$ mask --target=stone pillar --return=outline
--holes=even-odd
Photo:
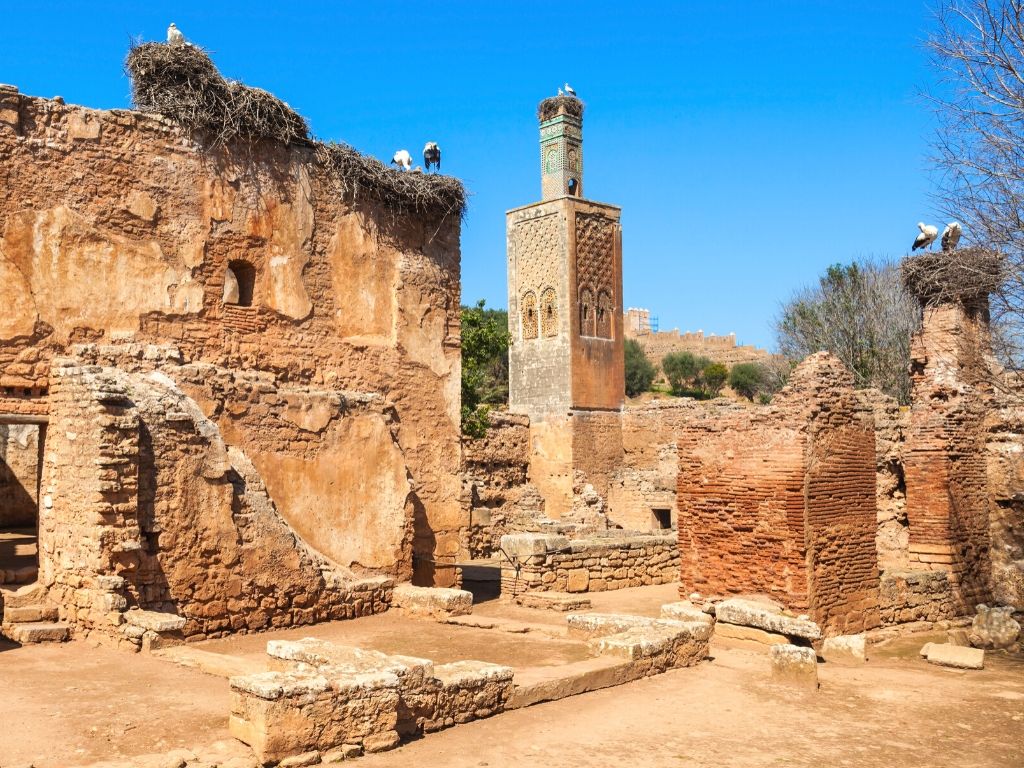
[[[992,362],[989,323],[988,284],[980,285],[960,266],[976,257],[972,250],[949,253],[930,253],[905,260],[903,270],[905,284],[923,305],[922,324],[911,340],[912,401],[905,456],[907,517],[909,524],[909,567],[913,570],[947,572],[951,591],[950,607],[954,614],[970,613],[976,603],[989,599],[990,555],[984,421],[992,406]],[[928,275],[926,279],[915,279],[915,274]]]

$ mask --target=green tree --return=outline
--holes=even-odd
[[[718,397],[727,380],[729,372],[728,368],[723,364],[715,362],[710,362],[702,370],[699,378],[703,389],[709,397]]]
[[[820,277],[817,286],[800,289],[783,308],[775,324],[779,350],[791,363],[797,363],[810,354],[821,351],[833,352],[853,373],[857,387],[876,387],[906,404],[909,400],[910,335],[919,325],[920,312],[917,302],[904,291],[897,267],[893,264],[868,261],[856,261],[848,265],[834,264]]]
[[[634,339],[625,339],[625,394],[631,398],[649,390],[657,372],[657,368],[649,359],[640,344]]]
[[[480,299],[474,307],[461,307],[461,346],[462,368],[461,391],[461,420],[463,433],[471,437],[480,437],[485,434],[489,423],[489,405],[508,401],[508,357],[509,335],[507,327],[507,312],[485,309],[485,301]]]
[[[704,361],[689,352],[678,352],[665,355],[662,361],[662,369],[674,395],[692,394],[696,388],[696,378],[704,366]]]
[[[728,376],[728,382],[731,389],[738,394],[752,401],[756,395],[760,394],[765,383],[765,376],[762,367],[755,363],[739,363],[732,366]]]

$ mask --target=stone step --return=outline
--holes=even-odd
[[[70,629],[67,624],[60,622],[32,622],[34,623],[14,624],[5,627],[4,635],[17,642],[23,644],[47,642],[62,642],[69,639]]]
[[[3,612],[3,623],[13,624],[41,622],[52,622],[58,620],[58,608],[44,604],[31,604],[23,606],[5,606]]]

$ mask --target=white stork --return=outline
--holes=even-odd
[[[173,46],[184,45],[185,43],[185,39],[183,34],[176,26],[173,22],[169,26],[167,32],[167,43]]]
[[[577,97],[575,90],[566,82],[564,85],[565,94],[571,97]]]
[[[948,252],[955,249],[960,239],[962,232],[961,224],[957,221],[953,221],[946,226],[941,237],[941,247],[944,252]]]
[[[423,151],[423,158],[426,171],[429,172],[433,165],[439,172],[441,165],[441,150],[439,146],[436,142],[430,141],[425,144]]]
[[[918,226],[920,233],[916,238],[912,246],[912,251],[929,247],[935,241],[938,236],[938,229],[934,226],[919,222]]]
[[[391,164],[398,166],[402,171],[409,171],[413,166],[411,155],[407,150],[401,149],[394,154]]]

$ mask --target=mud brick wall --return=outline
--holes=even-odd
[[[506,561],[502,562],[501,579],[502,594],[508,596],[530,592],[551,591],[576,593],[606,591],[645,585],[671,583],[676,580],[679,570],[679,553],[675,535],[609,534],[608,536],[569,540],[563,537],[539,535],[534,538],[543,545],[533,547],[535,554],[521,553],[519,573]],[[510,553],[515,555],[516,549],[509,547]],[[521,533],[517,538],[530,535]]]
[[[985,357],[988,341],[988,311],[986,302],[969,306],[950,304],[924,308],[922,327],[912,338],[912,401],[905,453],[910,568],[918,570],[940,570],[949,572],[956,615],[970,613],[976,603],[989,601],[991,572],[986,452],[983,423],[992,401]]]
[[[1024,606],[1024,392],[1010,390],[987,416],[985,424],[986,456],[989,498],[989,523],[992,597],[998,604]]]
[[[489,429],[483,437],[463,440],[463,481],[468,521],[460,532],[463,555],[470,558],[489,557],[495,552],[501,535],[511,532],[513,524],[523,515],[524,492],[529,497],[528,475],[529,467],[529,420],[528,416],[492,410],[489,416]]]
[[[52,412],[64,427],[50,443],[44,467],[40,546],[40,578],[64,617],[82,631],[116,636],[123,622],[122,611],[136,607],[182,615],[186,620],[184,635],[197,638],[367,615],[387,609],[393,582],[385,578],[361,578],[324,558],[299,539],[276,510],[252,464],[239,449],[226,446],[216,425],[166,375],[129,373],[117,368],[75,365],[80,361],[60,360],[54,372]]]
[[[678,503],[683,595],[695,590],[714,594],[769,593],[795,610],[808,611],[826,632],[838,635],[878,626],[878,576],[875,543],[875,446],[872,415],[853,394],[852,377],[833,356],[822,353],[809,357],[794,373],[789,384],[768,407],[725,406],[713,411],[701,410],[679,436]]]
[[[206,151],[168,120],[130,111],[98,111],[4,91],[0,93],[0,298],[7,309],[0,317],[0,416],[45,400],[52,358],[79,343],[174,345],[185,363],[212,365],[253,375],[282,388],[378,393],[393,406],[395,417],[389,425],[355,423],[386,447],[393,429],[410,488],[393,506],[368,497],[364,509],[385,508],[385,517],[364,527],[384,529],[393,520],[413,516],[413,549],[421,555],[418,581],[451,581],[464,519],[460,502],[459,371],[459,219],[392,215],[386,204],[367,193],[353,206],[345,203],[309,148],[263,144],[254,152],[231,146]],[[265,479],[271,496],[298,530],[322,530],[332,522],[316,515],[307,499],[321,493],[323,508],[346,505],[346,483],[318,481],[320,469],[340,465],[348,478],[360,460],[329,427],[318,430],[324,408],[306,401],[295,405],[279,392],[256,403],[226,400],[213,415],[229,444],[243,447]],[[252,307],[223,303],[228,265],[241,260],[255,271]],[[272,436],[261,433],[259,413],[291,416],[292,426],[276,425]],[[387,564],[390,569],[412,567],[408,559]],[[333,539],[349,536],[340,528]]]

